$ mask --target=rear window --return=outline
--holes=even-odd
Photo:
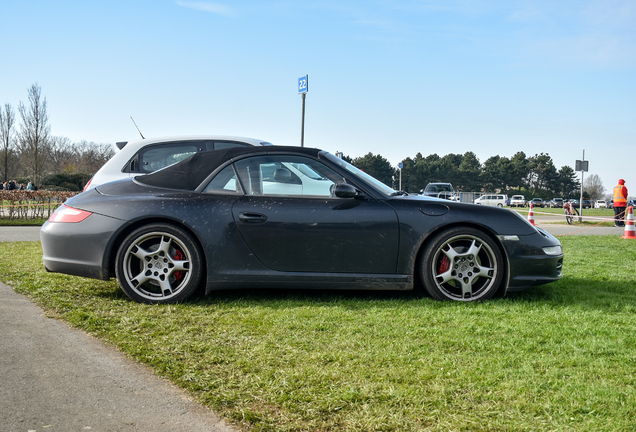
[[[142,153],[140,159],[140,172],[147,173],[153,172],[183,160],[197,152],[197,146],[193,145],[183,145],[179,146],[160,146],[152,148]]]

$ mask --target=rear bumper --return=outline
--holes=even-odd
[[[110,279],[109,259],[112,246],[110,242],[115,232],[123,226],[124,222],[117,219],[96,214],[93,214],[82,222],[76,223],[67,223],[47,222],[41,227],[40,235],[43,252],[43,264],[47,271],[105,280]]]

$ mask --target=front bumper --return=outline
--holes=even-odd
[[[543,247],[557,246],[561,246],[560,242],[553,236],[540,228],[537,228],[537,233],[526,236],[521,236],[519,241],[506,241],[504,243],[510,264],[510,273],[509,278],[508,291],[517,291],[526,288],[556,281],[562,278],[563,254],[557,255],[547,255],[544,251]]]

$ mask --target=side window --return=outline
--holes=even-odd
[[[199,147],[193,142],[192,144],[180,144],[170,145],[170,144],[154,146],[143,151],[139,156],[139,172],[144,173],[150,173],[183,160],[197,152]]]
[[[330,197],[333,184],[338,183],[345,183],[344,178],[320,162],[306,157],[279,155],[269,155],[247,158],[236,162],[236,167],[242,183],[247,189],[246,193],[254,195],[287,196],[311,196]]]
[[[247,144],[243,143],[228,141],[215,141],[214,144],[214,150],[218,150],[223,149],[234,147],[242,147],[247,146]]]
[[[238,194],[244,194],[237,179],[233,166],[230,164],[214,177],[204,190],[203,193]]]

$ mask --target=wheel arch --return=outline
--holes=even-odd
[[[203,273],[203,280],[206,280],[207,270],[207,262],[205,249],[198,235],[187,225],[182,221],[167,217],[153,217],[149,218],[137,219],[126,225],[118,232],[113,237],[105,254],[107,261],[106,265],[108,274],[111,278],[115,277],[116,256],[120,245],[129,234],[142,226],[154,223],[163,223],[175,226],[185,231],[192,236],[195,240],[203,256],[204,264],[202,267]]]
[[[444,231],[460,227],[469,227],[481,231],[493,241],[502,255],[504,263],[504,274],[502,279],[502,283],[495,295],[497,297],[503,297],[506,293],[507,288],[509,284],[510,272],[510,265],[509,256],[501,241],[493,231],[487,227],[473,222],[458,222],[439,226],[425,235],[421,241],[416,255],[412,264],[412,273],[414,277],[414,284],[417,289],[423,290],[423,282],[419,271],[420,263],[426,249],[430,244],[436,235]]]

